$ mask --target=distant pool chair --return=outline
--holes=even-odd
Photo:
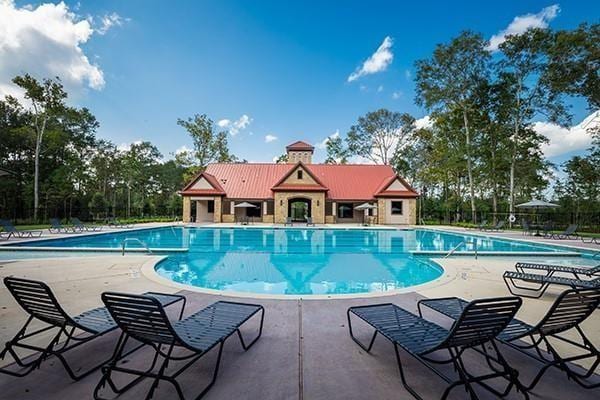
[[[600,382],[593,383],[588,380],[594,373],[600,363],[600,352],[583,332],[581,324],[591,316],[596,308],[600,305],[600,288],[593,289],[571,289],[563,292],[555,301],[538,323],[533,326],[514,318],[498,336],[499,340],[533,358],[544,365],[528,386],[526,390],[532,390],[538,383],[547,370],[554,366],[567,374],[568,379],[587,389],[600,388]],[[463,311],[469,303],[462,299],[455,297],[419,300],[418,305],[419,315],[422,316],[422,307],[425,306],[456,321],[460,318]],[[553,344],[556,339],[579,350],[575,355],[563,356],[557,347]],[[589,367],[584,368],[583,372],[573,368],[571,362],[590,360]],[[558,335],[574,329],[578,334],[579,338],[575,337],[566,338]],[[532,354],[526,350],[534,350],[536,354]],[[527,338],[531,343],[522,340]]]
[[[50,218],[50,228],[48,228],[49,232],[54,234],[63,233],[79,233],[80,231],[76,228],[73,226],[64,226],[59,218]]]
[[[27,238],[40,237],[44,231],[38,230],[19,230],[13,225],[11,221],[3,219],[0,219],[0,225],[3,230],[0,234],[0,236],[4,236],[4,238],[9,239],[10,237]]]
[[[313,218],[311,217],[306,217],[306,226],[315,226],[315,223],[313,222]]]
[[[284,226],[293,226],[293,221],[292,217],[286,217],[286,221],[284,222]]]
[[[423,398],[407,383],[399,349],[403,350],[447,382],[448,384],[441,398],[445,399],[456,386],[464,386],[471,399],[478,399],[473,387],[477,384],[499,397],[504,397],[514,388],[528,398],[525,388],[518,378],[518,372],[507,363],[494,340],[508,325],[522,304],[522,300],[516,297],[481,299],[472,301],[463,309],[455,323],[449,330],[427,320],[391,303],[384,304],[350,307],[347,312],[348,325],[351,338],[364,350],[369,353],[379,333],[393,343],[402,384],[417,400]],[[466,350],[479,348],[486,345],[490,346],[494,352],[480,352],[492,368],[492,373],[474,377],[466,371],[462,355]],[[355,337],[351,318],[352,314],[375,329],[368,345],[362,343]],[[435,364],[452,364],[459,378],[454,380],[434,367]],[[484,381],[503,377],[508,383],[502,394]],[[449,359],[430,358],[429,355],[438,351],[449,352]]]
[[[569,278],[550,275],[545,275],[508,271],[504,271],[503,278],[508,289],[513,295],[534,298],[540,298],[550,286],[564,286],[572,288],[591,289],[600,288],[600,276],[594,279],[586,280],[574,278]],[[521,282],[534,285],[532,286],[524,286]]]
[[[564,273],[573,274],[574,278],[581,279],[581,275],[590,277],[591,276],[600,274],[600,263],[596,266],[592,267],[572,266],[558,265],[535,263],[520,262],[515,264],[515,269],[521,273],[527,273],[528,270],[541,271],[546,272],[546,276],[551,276],[558,272],[559,273]]]
[[[491,227],[484,228],[483,230],[486,231],[499,231],[503,230],[506,224],[506,222],[505,220],[501,220],[497,222],[497,224]]]
[[[528,221],[524,219],[521,224],[522,226],[522,231],[523,235],[531,235],[532,233],[532,231],[531,226],[530,226]]]
[[[261,337],[264,319],[264,308],[260,305],[222,301],[216,302],[180,321],[172,322],[167,316],[161,303],[153,297],[111,292],[102,293],[102,299],[113,318],[124,333],[125,339],[119,342],[113,359],[102,370],[104,374],[94,390],[94,399],[102,400],[100,392],[107,386],[117,395],[122,394],[146,378],[152,378],[152,383],[145,399],[152,399],[156,389],[161,381],[165,381],[173,385],[180,400],[185,399],[182,390],[176,378],[188,368],[217,346],[218,354],[211,380],[194,399],[201,399],[214,384],[218,374],[224,343],[232,335],[237,333],[243,349],[248,350]],[[118,363],[122,356],[128,338],[135,339],[152,348],[156,351],[149,369],[134,369]],[[260,324],[258,334],[251,342],[246,343],[240,331],[240,327],[258,313],[260,313]],[[117,386],[113,379],[115,373],[137,376],[134,380],[121,387]],[[173,361],[184,361],[184,365],[169,375],[166,370],[168,364]],[[159,356],[164,358],[156,373],[152,372],[158,361]],[[182,349],[185,353],[172,354],[175,348]]]
[[[77,229],[83,232],[83,231],[90,232],[96,232],[101,230],[102,228],[101,226],[85,224],[79,219],[73,216],[70,220],[72,225]]]
[[[577,238],[581,236],[577,233],[577,232],[579,225],[577,224],[570,224],[564,231],[560,233],[550,235],[550,238],[555,239],[566,239]]]
[[[95,365],[86,371],[80,372],[67,361],[64,354],[116,329],[117,325],[105,307],[96,308],[72,317],[64,311],[51,289],[44,282],[14,277],[5,277],[4,284],[17,302],[29,316],[26,322],[14,337],[8,341],[0,354],[0,359],[4,359],[9,354],[20,369],[14,369],[9,366],[0,368],[0,372],[16,377],[24,377],[39,367],[45,361],[53,356],[60,361],[70,378],[74,380],[79,380],[95,371],[112,358],[103,361]],[[184,296],[147,292],[146,296],[150,296],[165,307],[178,302],[182,302],[181,314],[185,305],[185,300]],[[56,329],[55,335],[49,338],[46,344],[40,346],[31,344],[30,338],[41,335]],[[22,349],[38,352],[31,361],[25,361],[15,350]],[[34,320],[47,326],[40,328],[28,329]]]

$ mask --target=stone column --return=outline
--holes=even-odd
[[[186,196],[182,196],[183,202],[183,210],[182,221],[186,223],[189,223],[191,219],[191,202],[190,197]]]

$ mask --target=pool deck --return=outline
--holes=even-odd
[[[349,338],[346,317],[346,308],[356,305],[392,302],[416,312],[416,301],[424,297],[459,296],[466,299],[509,295],[500,277],[503,271],[514,267],[514,260],[491,257],[457,257],[437,260],[446,270],[444,284],[427,286],[414,292],[372,298],[326,300],[296,299],[284,300],[243,298],[239,300],[263,304],[266,310],[263,337],[247,352],[243,352],[235,335],[227,342],[217,382],[205,398],[210,399],[407,399],[412,398],[401,384],[391,344],[381,337],[376,342],[371,354],[366,353]],[[141,273],[142,266],[158,257],[137,255],[101,255],[97,256],[6,262],[0,261],[0,277],[11,275],[43,280],[51,286],[67,311],[74,314],[101,305],[100,294],[107,290],[134,292],[153,290],[173,293],[181,289],[156,283]],[[61,368],[49,360],[37,371],[20,380],[0,374],[0,399],[37,399],[41,400],[92,399],[91,393],[100,376],[99,371],[78,382],[71,382]],[[567,380],[561,372],[553,370],[548,372],[534,392],[539,399],[598,399],[599,389],[585,390]],[[409,379],[426,399],[438,399],[445,385],[440,379],[406,355],[404,360]],[[0,289],[0,343],[11,337],[25,320],[25,315],[2,285]],[[116,337],[116,332],[73,352],[71,360],[82,365],[104,358],[111,351]],[[559,292],[550,289],[540,300],[525,299],[517,317],[533,324],[543,315]],[[207,359],[206,363],[199,363],[181,377],[186,396],[193,396],[206,381],[211,363]],[[503,350],[510,363],[520,371],[527,383],[539,367],[531,359],[503,346]],[[187,314],[220,299],[237,300],[233,297],[182,291],[188,298]],[[600,347],[600,311],[596,311],[582,326],[596,344]],[[471,372],[483,371],[483,362],[477,355],[469,354],[465,357]],[[120,399],[140,399],[149,385],[142,383],[124,395]],[[174,391],[167,385],[161,385],[155,399],[173,399]],[[150,353],[142,349],[127,358],[136,364],[147,361]],[[425,316],[447,327],[448,321],[429,312]],[[357,335],[366,339],[369,331],[357,325]],[[450,398],[463,399],[466,393],[458,388]],[[512,392],[507,398],[515,399],[523,397]],[[481,399],[494,398],[481,391]]]

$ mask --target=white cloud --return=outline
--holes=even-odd
[[[535,14],[528,14],[516,16],[506,29],[499,32],[491,37],[490,42],[488,46],[488,50],[493,51],[497,51],[500,44],[504,42],[509,35],[518,35],[524,33],[527,29],[534,28],[546,28],[550,22],[557,16],[560,11],[560,8],[558,4],[554,4],[543,9],[539,12]]]
[[[100,26],[94,30],[99,34],[103,35],[107,33],[110,29],[114,27],[118,27],[122,26],[125,22],[129,22],[131,20],[128,18],[124,18],[117,14],[118,13],[113,12],[113,13],[105,15],[100,18]]]
[[[416,120],[415,121],[415,129],[428,128],[432,126],[433,126],[433,122],[429,116],[428,115]]]
[[[279,138],[277,136],[269,134],[266,134],[264,140],[265,138],[265,143],[270,143],[275,141]]]
[[[192,152],[192,150],[186,146],[184,145],[180,147],[175,151],[176,156],[177,155],[183,153],[188,153]]]
[[[583,150],[590,147],[592,139],[590,132],[593,128],[599,129],[600,125],[600,111],[596,111],[584,119],[581,123],[569,128],[564,128],[548,122],[538,122],[534,123],[533,128],[537,132],[545,136],[550,140],[549,144],[543,146],[542,150],[547,157],[553,157],[579,150]]]
[[[386,36],[379,47],[368,59],[364,61],[361,67],[356,69],[353,73],[348,76],[347,81],[350,82],[354,81],[363,76],[380,72],[385,71],[392,62],[393,60],[393,54],[391,50],[393,43],[392,37]]]
[[[400,91],[394,91],[392,94],[392,98],[396,100],[397,99],[399,99],[402,95],[403,93]]]
[[[377,91],[378,92],[382,92],[384,89],[383,85],[379,85],[381,86],[378,86]]]
[[[55,4],[45,3],[38,6],[27,6],[19,7],[11,0],[0,0],[0,96],[11,94],[20,97],[21,91],[11,83],[11,79],[17,75],[27,72],[38,78],[59,76],[69,91],[86,86],[96,90],[101,90],[105,84],[103,72],[98,65],[91,63],[81,46],[89,41],[94,32],[89,20],[80,18],[72,12],[64,2]]]
[[[410,80],[412,76],[411,71],[407,69],[404,74],[406,79],[409,80]]]
[[[328,143],[330,139],[335,139],[341,136],[338,128],[336,131],[320,142],[315,145],[318,149],[322,149],[322,150],[326,149],[327,143]]]
[[[237,120],[222,119],[217,122],[218,126],[225,129],[229,131],[229,133],[233,136],[237,135],[240,131],[248,127],[253,120],[248,115],[244,114]]]
[[[368,91],[368,87],[365,85],[360,85],[359,89],[361,90],[359,91],[366,92]]]

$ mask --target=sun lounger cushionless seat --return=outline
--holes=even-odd
[[[102,227],[101,226],[89,225],[85,224],[80,220],[78,218],[72,217],[71,222],[75,228],[81,231],[93,232],[100,231]]]
[[[555,273],[566,273],[573,274],[574,278],[580,279],[579,275],[591,276],[600,274],[600,264],[594,267],[569,266],[565,265],[559,265],[535,263],[520,262],[515,264],[515,269],[519,272],[524,273],[528,270],[545,271],[547,276],[551,276]]]
[[[347,312],[350,337],[365,351],[370,352],[377,335],[381,334],[393,343],[402,383],[407,390],[417,399],[422,399],[419,395],[406,381],[399,350],[401,348],[449,383],[442,396],[444,400],[453,388],[463,385],[473,400],[478,398],[472,385],[477,384],[498,396],[503,397],[514,387],[528,396],[518,378],[518,373],[505,361],[493,339],[504,330],[522,304],[522,300],[517,297],[498,298],[475,300],[468,304],[450,330],[444,328],[393,304],[385,304],[351,307]],[[493,347],[494,353],[483,353],[489,363],[495,363],[495,368],[492,373],[475,377],[466,371],[462,355],[464,351],[487,343]],[[369,343],[366,347],[354,335],[351,314],[357,317],[376,329]],[[432,365],[451,363],[458,374],[458,379],[454,381]],[[503,393],[488,385],[485,381],[502,377],[507,380],[508,384]],[[439,350],[447,351],[451,358],[444,360],[432,359],[427,356]]]
[[[28,238],[39,237],[43,234],[41,230],[18,230],[10,221],[6,220],[0,220],[0,225],[4,231],[0,232],[0,236],[6,235],[7,239],[11,237]]]
[[[589,280],[576,279],[551,275],[546,275],[508,271],[504,271],[503,278],[506,285],[510,292],[515,295],[533,298],[540,298],[545,292],[550,285],[566,286],[572,288],[596,288],[600,287],[600,277]],[[516,283],[520,281],[537,285],[535,286],[526,286]],[[515,287],[519,292],[514,291]]]
[[[11,355],[15,362],[21,369],[17,370],[11,366],[1,368],[0,372],[19,377],[27,375],[40,365],[49,356],[53,355],[60,361],[71,378],[75,380],[79,380],[99,368],[107,360],[82,373],[78,373],[72,368],[64,357],[64,353],[107,333],[117,328],[116,324],[105,307],[96,308],[72,317],[64,311],[51,290],[44,282],[14,277],[5,277],[4,283],[17,302],[29,315],[25,324],[7,344],[0,354],[0,359],[4,359],[7,354]],[[162,305],[166,306],[182,301],[181,315],[185,306],[185,296],[147,292],[146,296],[151,296]],[[50,339],[46,347],[32,345],[27,339],[50,330],[57,330],[55,336]],[[26,361],[15,352],[18,348],[30,350],[39,352],[39,356],[30,361]],[[27,331],[30,324],[34,319],[49,325],[43,328]],[[82,331],[81,335],[75,331]]]
[[[48,230],[52,233],[76,233],[80,231],[73,226],[63,226],[60,219],[56,218],[51,218],[50,221],[51,226]]]
[[[159,301],[149,296],[108,292],[102,294],[102,299],[114,319],[125,334],[125,338],[116,346],[114,359],[103,368],[103,375],[94,392],[94,399],[103,399],[100,393],[108,385],[113,392],[120,394],[128,390],[145,378],[151,378],[153,382],[146,398],[152,398],[155,390],[161,380],[171,383],[175,389],[180,400],[185,398],[176,377],[214,348],[218,346],[218,354],[211,380],[195,399],[201,398],[212,386],[216,380],[220,363],[224,342],[232,335],[237,333],[244,350],[248,350],[261,337],[264,318],[264,308],[260,305],[222,301],[218,301],[195,313],[177,322],[171,322]],[[151,367],[143,370],[128,368],[128,364],[120,365],[118,363],[128,338],[133,338],[154,348],[155,354]],[[246,345],[239,328],[257,313],[260,313],[260,325],[258,335]],[[137,376],[133,380],[121,387],[117,387],[112,377],[115,373]],[[184,361],[183,366],[168,376],[165,370],[168,363],[174,360]],[[164,359],[156,372],[152,372],[160,355]],[[184,350],[176,355],[171,354],[176,347]]]
[[[563,232],[556,234],[551,234],[550,237],[554,239],[570,239],[574,236],[576,238],[580,236],[577,232],[578,226],[577,224],[570,224]]]
[[[551,367],[556,367],[564,371],[568,377],[586,389],[600,387],[600,383],[589,383],[586,379],[593,375],[600,362],[600,352],[587,337],[580,326],[594,311],[600,304],[600,288],[595,289],[573,289],[565,291],[558,297],[542,319],[536,325],[530,325],[515,318],[511,320],[507,327],[498,335],[498,339],[532,357],[544,365],[526,389],[530,390],[534,388],[547,370]],[[442,314],[456,321],[469,303],[462,299],[455,297],[422,300],[418,302],[419,315],[422,315],[422,307],[425,306]],[[579,350],[567,356],[562,356],[554,343],[557,339]],[[583,373],[571,367],[569,363],[591,358],[590,366]],[[558,334],[575,329],[579,335],[580,341],[575,338],[564,338]],[[525,350],[535,349],[536,356]],[[532,342],[516,342],[523,339],[527,339]]]

